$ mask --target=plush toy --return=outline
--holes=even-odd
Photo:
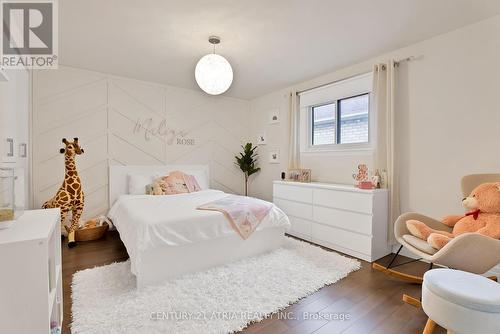
[[[110,229],[111,227],[112,229],[113,225],[110,219],[109,219],[105,216],[102,215],[95,218],[89,220],[79,226],[79,229],[82,229],[93,228],[101,226],[106,223],[106,225],[107,223]]]
[[[78,138],[74,138],[73,143],[63,138],[62,141],[65,147],[60,149],[60,153],[64,154],[65,164],[65,172],[64,181],[55,195],[55,196],[43,204],[42,208],[60,208],[61,214],[61,227],[65,225],[65,221],[70,211],[72,215],[71,224],[68,230],[68,248],[76,247],[75,232],[79,225],[79,221],[83,211],[84,205],[84,194],[79,176],[76,167],[75,157],[84,153],[84,150],[79,146]]]
[[[432,229],[420,221],[414,220],[408,220],[406,223],[407,227],[411,234],[421,239],[426,240],[434,249],[440,249],[446,245],[452,238],[465,233],[473,232],[488,236],[496,239],[500,239],[500,182],[494,183],[485,183],[480,185],[473,190],[469,197],[464,198],[462,201],[463,206],[469,211],[464,215],[453,215],[445,217],[442,221],[442,223],[453,228],[452,233]]]

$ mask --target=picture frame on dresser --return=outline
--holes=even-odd
[[[315,182],[309,183],[282,181],[274,181],[273,188],[273,202],[288,215],[292,226],[288,234],[311,242],[355,257],[370,262],[374,261],[391,253],[391,248],[388,242],[388,189],[377,189],[363,190],[351,185],[320,183]]]

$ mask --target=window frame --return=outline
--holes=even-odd
[[[372,137],[373,117],[371,110],[371,91],[360,93],[358,93],[333,100],[327,101],[307,107],[307,113],[308,117],[307,124],[307,133],[308,137],[306,150],[303,153],[314,152],[323,152],[346,151],[359,151],[372,150]],[[340,101],[357,97],[367,95],[368,97],[368,141],[360,143],[339,143],[341,134],[341,110]],[[335,143],[331,144],[320,144],[314,145],[313,142],[314,135],[313,116],[313,108],[321,106],[328,105],[330,104],[335,104]]]

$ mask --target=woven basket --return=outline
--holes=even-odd
[[[101,226],[99,226],[88,228],[79,229],[75,231],[75,240],[78,241],[90,241],[97,240],[103,237],[108,230],[109,229],[109,225],[105,223]],[[68,228],[66,225],[65,227],[68,232]]]

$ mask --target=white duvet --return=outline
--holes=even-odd
[[[121,195],[109,211],[108,216],[114,223],[131,257],[135,255],[137,251],[142,252],[160,246],[178,246],[210,239],[214,239],[236,234],[229,222],[222,213],[213,211],[197,210],[197,206],[228,196],[225,192],[214,190],[204,190],[198,192],[174,195],[155,196],[147,195]],[[290,223],[287,216],[280,209],[273,205],[268,214],[258,226],[256,231],[274,227],[289,227]]]

